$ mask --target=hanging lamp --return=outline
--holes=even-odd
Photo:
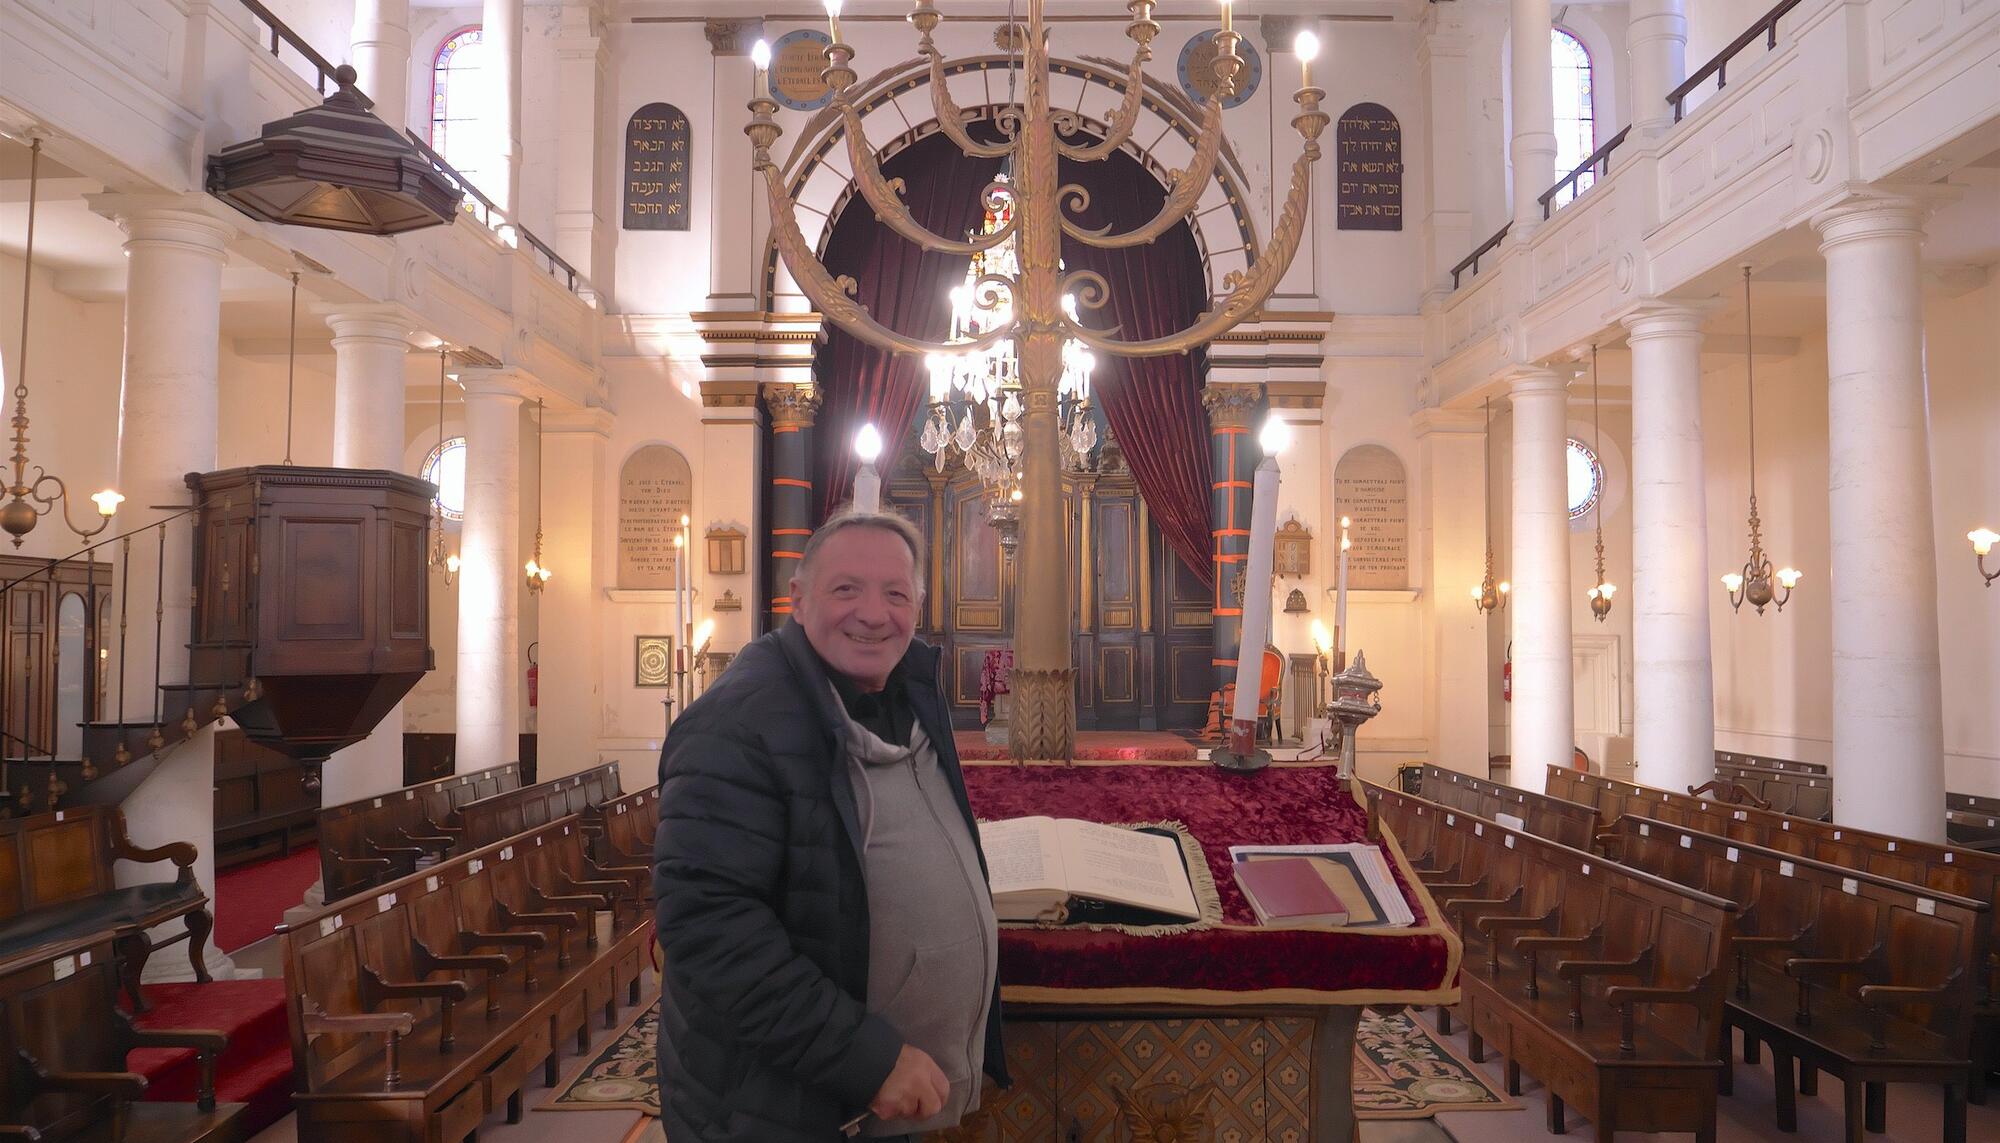
[[[1618,588],[1607,581],[1601,516],[1604,498],[1600,487],[1599,495],[1594,498],[1592,510],[1595,533],[1595,585],[1586,592],[1591,611],[1598,622],[1605,622],[1612,608],[1612,600]],[[1602,444],[1597,347],[1595,343],[1590,346],[1593,386],[1593,442],[1602,454]],[[1601,485],[1602,475],[1596,474]]]
[[[1733,609],[1739,611],[1744,602],[1750,602],[1760,616],[1771,603],[1781,612],[1793,589],[1802,577],[1799,571],[1790,567],[1779,568],[1774,573],[1772,563],[1762,547],[1761,528],[1756,492],[1756,455],[1754,397],[1754,351],[1750,288],[1751,266],[1745,263],[1742,267],[1745,299],[1745,356],[1748,421],[1750,495],[1748,521],[1750,544],[1749,555],[1740,572],[1727,573],[1721,577]]]
[[[545,400],[537,397],[537,468],[536,527],[533,556],[525,565],[526,585],[531,594],[539,596],[553,573],[543,562],[543,509],[545,474],[543,466],[543,423],[545,419]]]
[[[442,571],[445,585],[448,589],[454,584],[461,562],[458,553],[447,553],[445,541],[445,519],[442,504],[442,487],[435,487],[432,503],[432,539],[427,563],[430,568]],[[444,434],[444,396],[450,350],[448,344],[441,342],[438,348],[439,362],[437,400],[438,422],[437,445],[432,455],[441,462],[443,456]]]
[[[1485,479],[1484,501],[1486,542],[1484,575],[1481,584],[1470,589],[1476,608],[1483,613],[1491,613],[1505,608],[1511,585],[1506,581],[1495,581],[1493,544],[1492,481],[1490,437],[1491,433],[1490,396],[1483,404],[1484,431],[1482,439],[1482,462]]]

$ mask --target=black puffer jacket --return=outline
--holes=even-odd
[[[746,647],[716,683],[675,722],[663,749],[654,887],[665,962],[658,1042],[663,1128],[674,1143],[831,1143],[841,1124],[862,1113],[888,1075],[904,1041],[893,1026],[866,1011],[870,906],[862,873],[857,810],[843,743],[845,716],[800,626],[790,623]],[[977,841],[937,674],[937,651],[914,641],[902,664],[912,703]],[[986,1033],[985,1071],[1005,1085],[997,988]]]

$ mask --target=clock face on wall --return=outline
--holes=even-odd
[[[1178,77],[1185,92],[1198,103],[1203,103],[1214,94],[1217,84],[1213,66],[1217,53],[1215,41],[1217,30],[1211,29],[1197,34],[1188,41],[1180,53],[1177,67]],[[1262,58],[1246,36],[1237,43],[1237,54],[1244,64],[1237,78],[1237,92],[1223,103],[1224,109],[1232,109],[1245,103],[1262,83]]]

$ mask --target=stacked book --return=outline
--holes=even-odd
[[[1414,923],[1414,917],[1379,846],[1364,843],[1322,846],[1233,846],[1230,850],[1236,882],[1263,926],[1274,927],[1405,927]]]

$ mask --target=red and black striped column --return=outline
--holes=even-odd
[[[794,609],[790,586],[812,528],[813,500],[812,466],[812,428],[821,397],[815,388],[806,385],[776,384],[764,386],[763,395],[770,414],[772,429],[772,473],[767,560],[771,597],[766,629],[774,629],[786,621]]]
[[[1261,457],[1250,434],[1250,426],[1263,401],[1261,386],[1211,383],[1204,389],[1203,402],[1210,419],[1212,475],[1211,508],[1213,590],[1213,662],[1216,691],[1235,681],[1242,633],[1242,600],[1239,583],[1248,555],[1254,470]]]

